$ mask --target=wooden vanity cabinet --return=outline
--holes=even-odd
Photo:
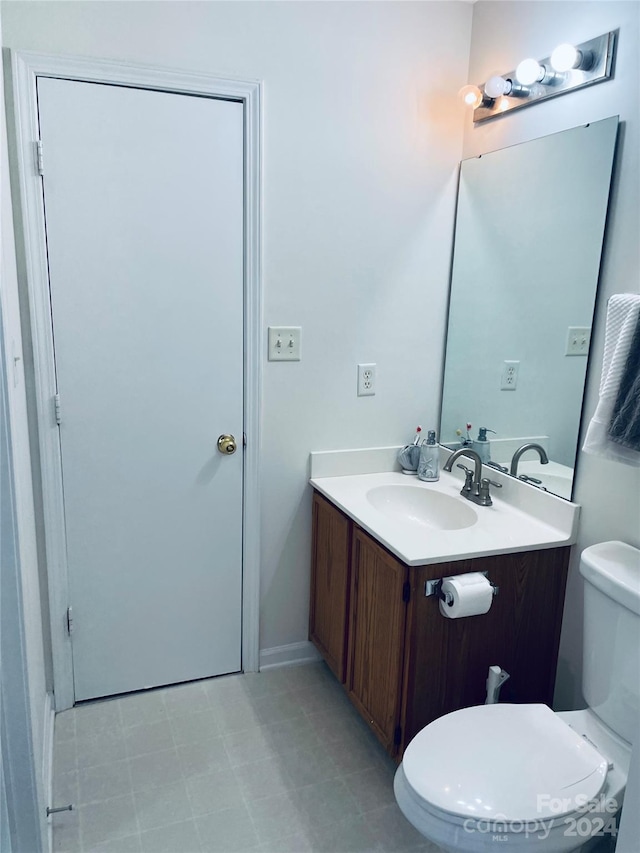
[[[348,655],[346,689],[351,700],[370,725],[387,750],[392,754],[396,751],[400,736],[399,726],[403,687],[403,672],[407,611],[406,599],[409,593],[408,568],[377,543],[366,533],[354,525],[352,552]]]
[[[400,753],[419,730],[436,718],[457,709],[485,703],[488,666],[499,665],[511,675],[500,691],[500,702],[552,704],[570,548],[563,547],[463,560],[410,568],[411,596],[407,617],[402,718]],[[438,599],[424,595],[426,580],[484,570],[498,591],[487,614],[457,619],[448,619],[440,615]]]
[[[353,522],[320,494],[314,491],[313,500],[311,593],[310,600],[310,637],[339,681],[344,684],[346,675],[347,627],[350,587],[350,557]]]
[[[485,702],[488,667],[497,664],[511,674],[501,689],[500,702],[552,702],[570,547],[564,547],[410,567],[405,565],[318,493],[313,494],[313,546],[310,637],[345,688],[350,698],[390,754],[400,760],[407,743],[429,722],[451,711]],[[452,620],[440,615],[437,598],[425,596],[425,581],[473,571],[487,571],[490,581],[500,589],[487,614]]]

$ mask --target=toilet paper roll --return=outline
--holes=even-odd
[[[439,605],[441,613],[446,617],[453,619],[484,614],[490,609],[493,597],[493,589],[486,576],[477,572],[443,578],[441,590],[447,601],[440,600]]]

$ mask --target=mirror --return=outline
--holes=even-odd
[[[514,452],[525,443],[537,443],[547,452],[549,464],[542,465],[535,449],[523,453],[515,475],[529,477],[536,485],[570,500],[579,432],[591,326],[593,317],[618,123],[613,117],[463,161],[460,172],[441,413],[440,443],[455,450],[467,439],[466,423],[472,423],[468,438],[477,440],[479,428],[489,428],[491,464],[511,467]]]

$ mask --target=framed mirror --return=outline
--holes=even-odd
[[[564,498],[571,498],[587,363],[619,117],[612,117],[461,162],[441,410],[440,442],[453,450],[478,439],[479,431],[486,428],[490,445],[480,447],[490,463]],[[543,465],[537,447],[516,454],[524,444],[539,445],[550,462]]]

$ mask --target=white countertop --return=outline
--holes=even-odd
[[[576,541],[580,506],[489,469],[491,478],[504,486],[500,491],[492,487],[492,507],[479,506],[460,496],[461,476],[441,471],[440,481],[427,483],[398,472],[387,472],[311,478],[310,484],[406,564],[414,566],[498,554],[518,552],[570,545]],[[430,526],[426,521],[394,518],[375,508],[367,496],[367,491],[378,486],[410,485],[414,488],[434,490],[458,499],[475,510],[478,517],[476,524],[460,529],[440,529]]]

